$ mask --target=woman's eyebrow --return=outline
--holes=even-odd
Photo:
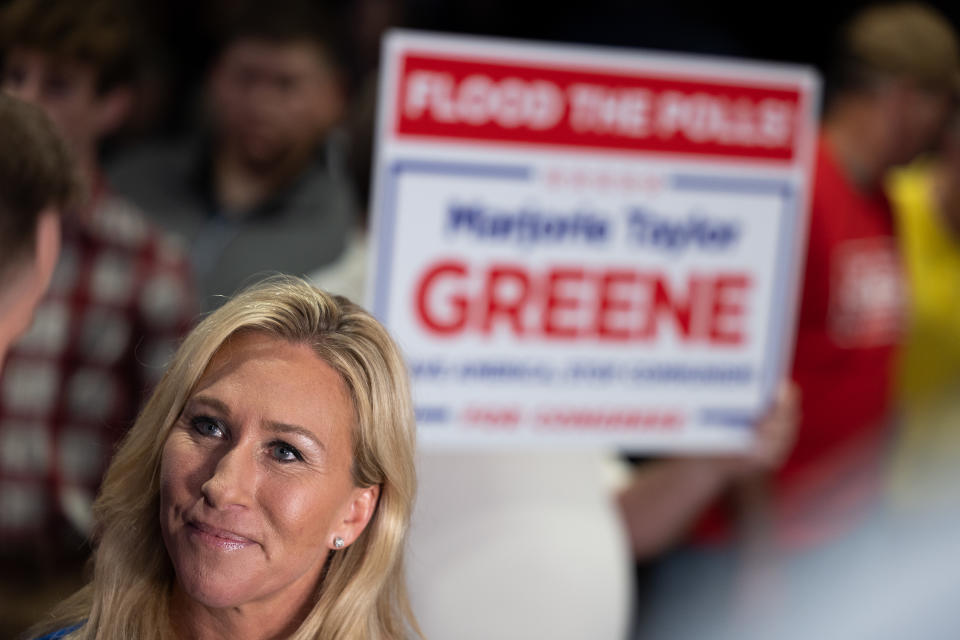
[[[229,415],[230,413],[229,407],[222,401],[213,397],[200,395],[191,398],[188,404],[199,404],[204,405],[224,415]]]
[[[310,440],[319,448],[325,452],[326,448],[324,445],[311,430],[298,425],[291,424],[273,421],[268,421],[265,423],[268,431],[275,433],[286,433],[297,434]]]

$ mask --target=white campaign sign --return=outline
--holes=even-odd
[[[649,451],[729,450],[744,446],[789,362],[804,241],[819,84],[815,73],[803,68],[691,57],[396,32],[385,41],[379,119],[371,279],[371,308],[399,341],[411,370],[421,443],[427,446],[597,445]]]

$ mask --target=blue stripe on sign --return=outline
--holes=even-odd
[[[534,172],[527,166],[451,162],[427,160],[397,159],[389,167],[384,181],[385,187],[381,205],[379,209],[382,215],[378,222],[379,226],[377,269],[372,313],[382,322],[386,323],[389,303],[389,278],[393,265],[398,180],[403,174],[418,173],[449,176],[514,180],[529,180]]]

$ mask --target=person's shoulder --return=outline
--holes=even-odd
[[[931,207],[931,201],[933,174],[933,164],[929,158],[922,158],[906,166],[891,171],[886,180],[886,188],[898,214],[903,215],[910,214],[919,209]]]
[[[105,172],[112,188],[147,209],[150,214],[168,214],[183,205],[195,205],[197,174],[204,160],[204,145],[198,135],[170,140],[147,141],[115,152],[105,163]]]
[[[176,326],[178,322],[187,322],[196,312],[194,277],[183,237],[160,227],[148,219],[138,207],[121,196],[109,192],[102,197],[89,232],[98,238],[102,256],[109,256],[111,268],[129,269],[132,278],[136,280],[136,293],[129,298],[131,302],[139,300],[139,311],[153,328]]]
[[[111,190],[107,190],[98,198],[93,214],[90,218],[88,227],[90,231],[105,240],[129,247],[139,246],[149,241],[157,232],[156,228],[147,218],[142,210],[124,197],[118,195]]]
[[[124,148],[112,154],[106,164],[106,170],[112,181],[117,181],[117,176],[133,179],[155,180],[157,176],[150,173],[159,170],[179,172],[188,170],[201,147],[199,134],[170,139],[160,139],[146,140]]]
[[[824,134],[820,136],[817,149],[815,170],[813,176],[813,205],[824,204],[829,204],[832,195],[838,192],[843,192],[850,188],[850,184],[840,166],[834,151],[829,141]]]
[[[304,168],[298,181],[300,198],[312,204],[318,201],[323,202],[328,209],[332,206],[353,212],[357,208],[355,186],[347,170],[343,143],[339,136],[332,133],[328,138],[319,144],[311,161]]]
[[[141,252],[148,249],[169,260],[178,262],[185,259],[184,241],[181,237],[162,228],[152,221],[142,209],[125,197],[109,190],[101,198],[90,226],[90,231],[96,234],[101,240],[132,252]]]

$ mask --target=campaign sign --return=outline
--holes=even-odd
[[[373,312],[393,333],[409,361],[421,444],[443,446],[576,444],[650,451],[730,450],[744,447],[788,365],[804,244],[819,81],[809,69],[707,58],[394,31],[385,39],[378,119],[370,301]]]

